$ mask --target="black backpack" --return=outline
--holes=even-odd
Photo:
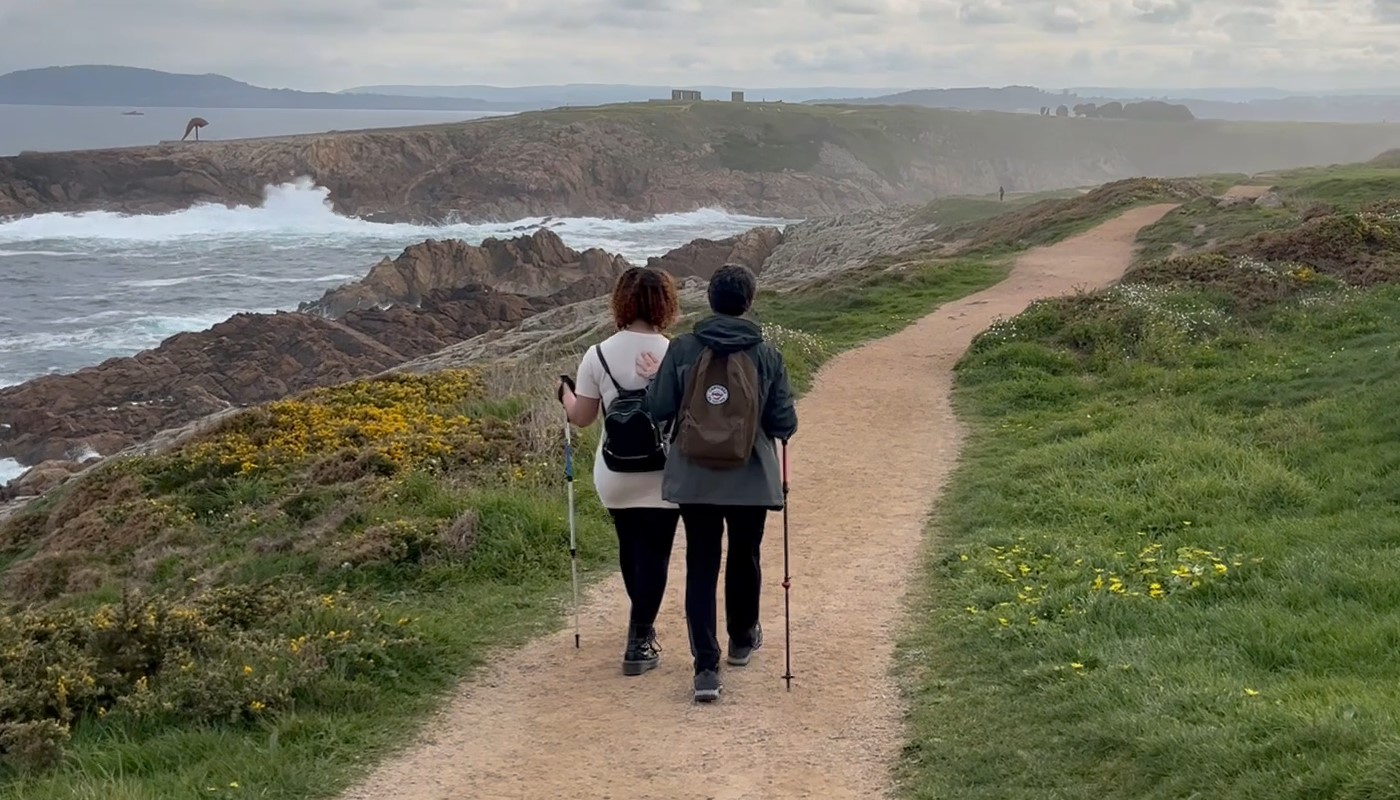
[[[604,409],[602,453],[605,464],[612,472],[629,473],[658,471],[664,467],[666,457],[661,430],[644,408],[645,390],[626,390],[616,381],[599,346],[594,346],[599,362],[619,394],[612,404]]]

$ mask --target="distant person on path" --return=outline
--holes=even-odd
[[[723,687],[718,674],[721,654],[716,634],[716,594],[725,526],[730,542],[725,570],[725,604],[729,641],[727,663],[744,666],[762,643],[759,608],[761,585],[760,548],[769,511],[783,508],[782,480],[776,440],[787,441],[798,429],[794,401],[781,352],[764,340],[759,324],[747,316],[757,291],[755,276],[745,266],[729,264],[716,271],[709,282],[708,297],[712,315],[675,340],[660,363],[643,355],[638,371],[656,375],[646,395],[647,408],[658,422],[675,421],[662,489],[664,498],[679,505],[686,532],[686,610],[694,668],[694,698],[704,703],[717,699]]]
[[[628,632],[623,659],[623,674],[640,675],[658,666],[660,653],[654,626],[665,591],[671,553],[680,513],[676,505],[662,499],[662,450],[664,438],[660,428],[652,429],[644,415],[634,414],[643,404],[643,393],[651,377],[637,374],[636,365],[643,354],[657,359],[667,353],[670,342],[663,332],[678,318],[680,306],[676,286],[667,272],[634,266],[619,277],[610,299],[616,333],[586,351],[578,367],[576,384],[562,376],[556,392],[572,425],[588,427],[604,412],[604,429],[593,464],[594,485],[600,500],[613,519],[619,544],[620,569],[631,604]]]
[[[1004,187],[999,187],[999,200],[1004,201],[1005,192]]]

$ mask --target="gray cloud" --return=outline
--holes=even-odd
[[[959,19],[968,25],[992,25],[1009,23],[1015,18],[1011,11],[1002,5],[1000,0],[971,0],[962,4],[958,12]]]
[[[217,72],[262,85],[331,90],[368,83],[511,84],[572,82],[735,83],[742,85],[802,85],[942,86],[991,84],[1189,86],[1258,84],[1306,88],[1374,85],[1400,66],[1392,24],[1400,25],[1400,0],[815,0],[295,0],[203,0],[0,0],[0,71],[57,64],[114,63],[185,72]]]
[[[1192,0],[1134,0],[1133,4],[1139,20],[1150,23],[1161,23],[1172,24],[1184,21],[1191,16],[1193,9]]]
[[[1071,4],[1054,3],[1037,14],[1035,18],[1037,23],[1043,30],[1055,33],[1075,33],[1092,24],[1092,20],[1085,15],[1079,8]]]

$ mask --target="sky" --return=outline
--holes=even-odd
[[[1052,88],[1074,86],[1193,87],[1271,86],[1305,91],[1400,85],[1400,0],[0,0],[0,71],[66,64],[116,64],[192,73],[215,72],[263,86],[332,91],[364,84],[513,85],[578,82],[730,85],[760,87],[831,85],[911,88],[1021,84]]]

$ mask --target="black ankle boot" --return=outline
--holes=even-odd
[[[656,642],[654,627],[641,629],[634,625],[629,625],[628,641],[623,661],[623,671],[625,675],[636,676],[659,666],[660,649]]]

